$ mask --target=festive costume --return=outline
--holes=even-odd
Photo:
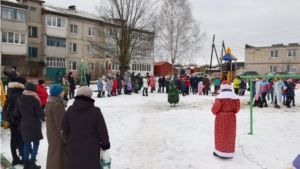
[[[212,110],[213,114],[216,115],[215,122],[215,148],[214,155],[223,158],[232,158],[234,155],[235,149],[236,127],[236,118],[235,114],[240,110],[240,101],[237,95],[233,92],[232,91],[230,82],[226,81],[222,81],[221,88],[222,92],[217,96],[213,105]]]

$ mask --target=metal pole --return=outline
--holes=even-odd
[[[253,135],[253,85],[252,78],[251,75],[249,81],[250,79],[250,132],[249,134]]]

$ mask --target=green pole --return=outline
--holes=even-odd
[[[252,136],[253,132],[253,84],[251,75],[249,79],[250,81],[250,131],[249,135],[250,133]]]
[[[85,77],[86,73],[85,64],[83,59],[82,57],[81,70],[81,78],[85,79],[84,80],[85,86],[87,84],[86,79],[86,75]]]

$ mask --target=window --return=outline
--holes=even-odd
[[[61,18],[48,15],[47,18],[47,26],[57,27],[62,28],[66,28],[66,20],[65,18]]]
[[[296,50],[288,50],[288,57],[296,57]]]
[[[37,37],[37,29],[39,28],[35,27],[29,26],[29,37]]]
[[[106,44],[106,51],[111,52],[117,52],[118,50],[118,49],[117,45],[110,44]]]
[[[30,11],[36,11],[36,8],[34,7],[30,7]]]
[[[288,69],[289,73],[296,73],[296,67],[294,66],[288,66]]]
[[[119,70],[119,64],[117,63],[113,63],[112,66],[112,70]]]
[[[71,60],[70,65],[70,71],[76,71],[77,65],[76,67],[76,62],[72,62]]]
[[[278,50],[273,50],[275,51],[270,51],[270,56],[271,58],[278,57]]]
[[[87,63],[88,69],[89,70],[94,70],[94,63],[93,62],[89,62]]]
[[[90,45],[88,49],[88,53],[91,54],[95,54],[95,47]]]
[[[112,28],[110,28],[106,27],[105,30],[105,35],[108,36],[112,36],[113,35]]]
[[[25,39],[25,34],[20,33],[6,32],[2,32],[2,42],[5,43],[20,44],[25,44],[26,40]]]
[[[151,51],[150,50],[146,50],[146,57],[151,57]]]
[[[75,25],[71,24],[70,27],[70,33],[73,34],[77,34],[77,25]]]
[[[130,34],[131,39],[137,39],[139,35],[140,34],[134,32]]]
[[[75,43],[70,43],[70,52],[77,52],[77,44]]]
[[[151,65],[147,65],[147,71],[151,71]]]
[[[139,39],[139,40],[144,41],[146,40],[146,35],[145,34],[140,34]]]
[[[65,68],[65,58],[54,58],[48,57],[46,60],[47,67],[60,67]]]
[[[136,64],[132,64],[132,70],[135,71],[136,69]]]
[[[2,18],[7,19],[22,21],[26,21],[26,10],[23,10],[14,8],[6,7],[2,6]]]
[[[151,42],[153,38],[153,36],[151,35],[147,35],[147,41]]]
[[[60,47],[66,47],[66,40],[65,39],[61,39],[55,38],[47,37],[47,46]]]
[[[277,66],[270,66],[270,73],[277,72]]]
[[[89,28],[88,31],[88,35],[90,36],[94,36],[95,35],[95,31],[94,28]]]
[[[28,50],[28,56],[31,58],[38,58],[38,48],[33,47],[29,47]]]

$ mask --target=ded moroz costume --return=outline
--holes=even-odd
[[[215,150],[213,154],[216,156],[223,158],[232,158],[234,155],[235,149],[236,127],[236,118],[235,114],[240,110],[240,101],[238,97],[232,90],[231,84],[227,81],[223,81],[221,85],[221,90],[222,92],[217,96],[213,105],[212,110],[213,114],[216,115],[215,122]]]

